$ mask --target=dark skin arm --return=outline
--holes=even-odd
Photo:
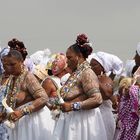
[[[48,97],[52,97],[52,98],[57,96],[57,89],[52,80],[48,78],[42,83],[42,86],[45,90],[48,95]],[[50,110],[55,109],[56,109],[56,106],[54,105],[49,104],[49,106],[48,106]]]
[[[57,89],[55,85],[54,84],[51,79],[47,78],[42,84],[42,86],[45,90],[48,95],[48,97],[51,97],[51,95],[56,95]]]
[[[48,97],[45,91],[41,86],[37,80],[34,76],[29,74],[29,76],[28,74],[25,80],[26,84],[26,89],[28,90],[28,94],[32,96],[34,100],[32,101],[31,105],[29,105],[27,106],[30,111],[31,112],[35,112],[39,110],[44,107],[48,100]],[[16,110],[10,115],[11,117],[10,119],[13,121],[17,121],[19,119],[23,116],[24,116],[22,109],[22,107],[20,110]]]
[[[101,75],[99,76],[98,76],[100,88],[100,90],[104,101],[105,100],[111,99],[110,98],[113,94],[113,82],[111,78],[105,75]]]
[[[90,69],[88,73],[84,72],[85,73],[81,76],[82,78],[82,86],[84,89],[85,93],[89,91],[90,89],[95,88],[99,89],[99,85],[97,77],[93,71],[91,70]],[[81,101],[81,106],[82,110],[87,110],[95,108],[99,106],[102,102],[102,98],[101,93],[91,93],[90,96],[87,97],[89,98],[83,101]],[[71,103],[65,102],[65,103],[61,105],[61,108],[63,112],[67,112],[72,111]]]

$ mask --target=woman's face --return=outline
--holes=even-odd
[[[53,61],[52,66],[52,71],[53,75],[56,75],[62,72],[64,69],[66,65],[66,60],[64,60],[64,58],[60,56],[60,57],[57,58]]]
[[[93,58],[90,62],[91,69],[95,72],[96,75],[100,75],[102,71],[104,74],[104,69],[99,62],[94,59]]]
[[[76,53],[71,49],[69,48],[66,53],[67,60],[68,68],[70,68],[73,72],[76,68],[77,70],[78,61],[78,57]]]
[[[5,72],[5,73],[15,75],[19,75],[20,74],[22,69],[21,70],[22,63],[23,65],[22,61],[17,60],[15,57],[4,57],[2,61]]]

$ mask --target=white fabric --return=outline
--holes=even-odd
[[[24,64],[31,73],[33,72],[35,66],[33,62],[30,58],[26,58],[24,61]]]
[[[39,50],[41,51],[38,51],[31,55],[30,57],[34,64],[36,65],[40,64],[41,61],[43,57],[43,51]]]
[[[56,76],[51,76],[51,78],[55,83],[55,84],[59,90],[61,87],[62,87],[60,82],[60,78],[59,78]]]
[[[43,52],[43,56],[41,62],[40,60],[40,64],[44,65],[48,65],[47,64],[50,58],[48,57],[51,55],[51,51],[47,48],[48,49],[44,49]]]
[[[58,87],[58,90],[62,87],[60,82],[60,78],[56,76],[47,76],[42,82],[42,83],[47,79],[51,79],[55,85],[56,87],[57,89]]]
[[[37,112],[30,114],[32,115],[27,115],[23,117],[17,122],[16,123],[16,127],[13,129],[9,129],[9,140],[52,140],[52,136],[55,123],[55,122],[51,117],[50,110],[46,107],[44,107],[44,108]]]
[[[53,136],[54,136],[53,140],[107,140],[106,133],[104,125],[102,118],[99,107],[95,109],[87,110],[76,111],[72,111],[68,113],[61,113],[56,125]]]
[[[60,81],[62,86],[63,86],[70,76],[70,73],[65,74],[64,76],[62,76]]]
[[[137,49],[136,50],[139,56],[140,56],[140,41],[137,46]]]
[[[99,62],[103,67],[104,68],[106,73],[111,72],[112,72],[117,75],[120,75],[122,73],[123,69],[123,62],[119,59],[121,58],[119,58],[115,55],[104,52],[96,52],[98,53],[93,53],[89,56],[87,60],[89,61],[87,62],[90,62],[92,58],[93,58]]]
[[[115,132],[116,125],[114,117],[112,111],[112,104],[110,100],[104,100],[106,101],[102,101],[104,102],[99,106],[103,119],[106,131],[107,136],[107,140],[113,140]]]
[[[127,60],[126,63],[123,74],[121,75],[127,77],[131,77],[132,75],[132,71],[135,65],[135,60],[131,59],[133,60]]]
[[[48,49],[43,49],[45,50],[41,50],[36,52],[30,56],[30,57],[35,65],[42,64],[43,65],[47,65],[48,62],[50,58],[49,57],[50,53],[51,55],[51,51]]]

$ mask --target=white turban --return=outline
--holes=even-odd
[[[30,57],[34,64],[37,65],[41,64],[42,65],[46,65],[49,60],[49,56],[51,53],[51,51],[47,48],[48,49],[40,50],[31,55]]]
[[[99,52],[95,53],[92,53],[88,58],[87,60],[89,63],[92,58],[93,58],[99,62],[103,67],[106,73],[111,72],[112,72],[117,75],[120,75],[122,73],[123,69],[123,62],[116,56],[115,55],[103,52]]]
[[[0,53],[0,57],[1,59],[9,53],[10,49],[7,47],[6,47],[2,49]]]
[[[30,56],[31,59],[35,65],[39,65],[43,57],[43,53],[44,55],[43,51],[39,50],[41,51],[38,51],[34,53]]]
[[[132,75],[132,71],[134,67],[136,64],[135,65],[135,60],[127,60],[126,63],[125,70],[126,76],[131,77]]]
[[[136,50],[139,56],[140,56],[140,41],[137,46],[137,49]]]

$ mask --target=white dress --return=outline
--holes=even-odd
[[[9,127],[9,140],[52,140],[52,135],[55,123],[53,119],[51,117],[50,110],[45,106],[44,108],[40,110],[29,115],[24,116],[18,121],[14,124],[16,125],[14,129],[10,129]]]
[[[107,136],[107,140],[113,140],[115,132],[116,126],[115,120],[112,112],[112,104],[110,100],[104,100],[103,102],[99,107],[101,112],[105,127]]]
[[[58,121],[54,130],[54,136],[53,140],[107,140],[106,133],[104,125],[102,118],[102,116],[99,108],[96,108],[94,109],[82,111],[72,111],[68,113],[61,113],[60,117],[59,117]]]
[[[101,113],[99,107],[96,108],[87,110],[72,111],[64,113],[61,113],[59,118],[54,129],[54,131],[53,136],[54,136],[53,140],[107,140],[106,132],[104,124]],[[96,76],[90,68],[88,63],[86,61],[82,63],[77,69],[69,78],[61,90],[61,96],[64,97],[65,95],[72,94],[70,95],[74,94],[81,93],[81,95],[85,92],[89,91],[90,90],[94,87],[94,80]]]
[[[55,124],[55,122],[52,118],[51,113],[47,106],[43,107],[43,108],[36,112],[31,113],[30,115],[26,115],[19,119],[15,124],[15,128],[13,129],[8,128],[9,132],[9,140],[52,140],[53,132]],[[30,102],[24,105],[19,107],[18,109],[23,108],[23,107],[28,105],[32,103]]]

